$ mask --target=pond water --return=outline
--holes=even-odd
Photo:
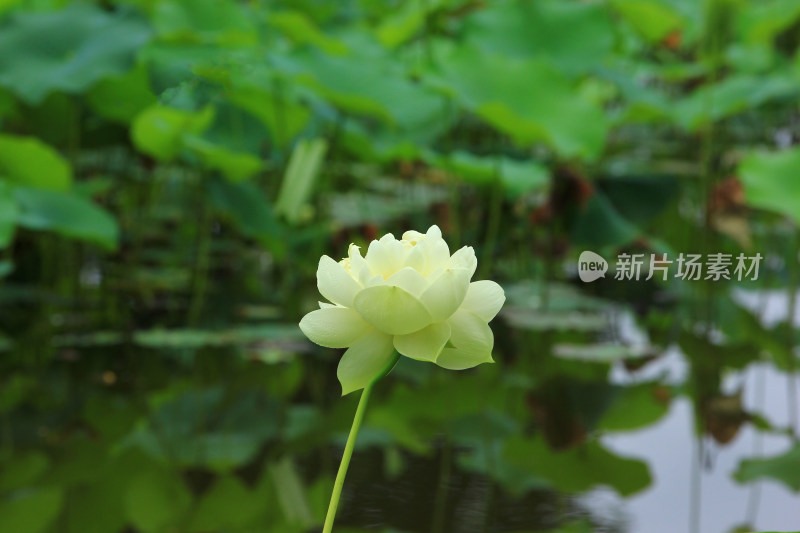
[[[727,532],[748,522],[757,531],[794,531],[800,529],[800,498],[775,481],[753,482],[746,486],[737,483],[731,477],[742,459],[762,455],[773,455],[785,452],[791,444],[790,437],[764,434],[754,430],[752,425],[744,424],[732,442],[722,446],[710,439],[705,439],[701,461],[693,428],[693,407],[687,398],[679,398],[672,402],[669,414],[656,424],[635,432],[607,435],[602,439],[611,449],[623,455],[635,456],[649,462],[654,484],[641,493],[622,501],[608,491],[595,491],[582,499],[598,513],[607,513],[609,508],[615,508],[628,519],[630,531],[646,531],[652,533],[673,533],[677,531],[691,531],[698,523],[693,516],[692,501],[699,502],[699,532]],[[741,389],[744,410],[762,415],[775,426],[789,426],[789,377],[767,363],[754,363],[743,372],[727,376],[723,386],[729,394]],[[611,380],[620,384],[666,376],[667,382],[680,383],[686,380],[688,365],[680,351],[672,347],[664,356],[632,376],[620,367],[612,371]],[[771,326],[786,319],[787,295],[782,292],[737,292],[736,297],[740,304],[759,314],[764,325]],[[637,338],[640,334],[628,319],[619,323],[624,337]],[[699,481],[699,498],[691,489]],[[795,375],[795,384],[800,389],[800,379]],[[800,324],[800,316],[794,316],[795,325]]]
[[[673,401],[669,414],[656,424],[639,431],[605,436],[603,440],[611,449],[623,455],[636,456],[648,462],[653,476],[653,485],[641,493],[622,501],[605,491],[589,495],[585,499],[592,508],[618,506],[629,521],[629,530],[656,533],[673,533],[677,531],[691,531],[691,503],[694,498],[691,488],[698,464],[697,444],[693,434],[693,409],[690,401],[682,398]],[[737,483],[731,477],[742,459],[762,454],[771,455],[786,452],[791,440],[787,437],[760,434],[746,423],[731,443],[722,447],[709,439],[704,443],[704,459],[700,468],[700,532],[727,532],[755,517],[754,525],[757,531],[793,531],[800,527],[800,499],[775,481],[753,482],[745,486]],[[746,410],[763,414],[775,425],[788,425],[787,377],[766,364],[753,364],[740,376],[731,377],[728,384],[732,388],[744,387],[743,401]],[[666,370],[678,373],[686,367],[681,355],[675,350],[647,372]]]

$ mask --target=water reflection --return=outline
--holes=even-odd
[[[669,414],[657,423],[641,430],[604,436],[602,441],[617,453],[640,457],[649,463],[654,483],[646,490],[622,502],[608,491],[596,491],[582,498],[591,509],[621,504],[630,519],[631,531],[647,531],[653,533],[671,533],[690,530],[692,475],[699,462],[693,432],[693,406],[687,398],[678,398],[672,402]],[[700,474],[700,532],[726,532],[748,522],[758,531],[796,530],[800,521],[800,500],[782,485],[774,481],[754,482],[744,485],[736,483],[731,477],[743,458],[784,453],[792,443],[789,437],[758,432],[749,424],[744,424],[734,440],[722,447],[709,438],[704,440]],[[744,409],[764,416],[772,425],[785,427],[789,425],[788,390],[788,376],[766,363],[752,363],[743,372],[727,375],[723,382],[723,393],[730,394],[742,389]],[[674,384],[684,383],[689,371],[689,365],[678,349],[672,347],[660,358],[633,375],[620,366],[612,370],[611,381],[620,384],[659,378]],[[787,294],[777,292],[737,292],[739,303],[759,314],[765,326],[772,326],[786,319]],[[622,335],[627,338],[635,338],[642,334],[633,328],[631,320],[621,320]],[[800,380],[795,376],[795,383],[800,387]]]
[[[452,464],[446,476],[442,476],[442,446],[429,458],[403,454],[404,470],[395,477],[387,474],[387,454],[376,449],[365,450],[358,455],[358,460],[352,464],[337,521],[342,527],[349,525],[370,528],[389,528],[393,531],[444,533],[467,533],[551,531],[565,521],[590,523],[592,530],[611,533],[626,531],[623,516],[598,513],[582,502],[548,490],[529,491],[522,499],[509,494],[482,475],[468,472]]]

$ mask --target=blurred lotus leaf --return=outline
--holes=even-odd
[[[35,13],[18,13],[0,24],[0,85],[8,87],[21,99],[31,104],[40,103],[48,93],[55,91],[78,93],[105,77],[124,73],[132,66],[137,50],[152,36],[148,23],[132,13],[124,10],[113,14],[87,3],[75,3],[59,11]]]

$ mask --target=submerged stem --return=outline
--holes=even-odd
[[[348,469],[357,436],[361,426],[370,394],[375,382],[373,382],[363,389],[346,444],[337,474],[323,529],[323,533],[331,533],[341,494],[345,477]]]

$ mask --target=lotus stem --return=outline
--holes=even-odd
[[[357,437],[363,420],[370,394],[375,382],[373,382],[363,389],[353,421],[337,474],[323,529],[323,533],[331,533],[341,494],[344,482]]]

